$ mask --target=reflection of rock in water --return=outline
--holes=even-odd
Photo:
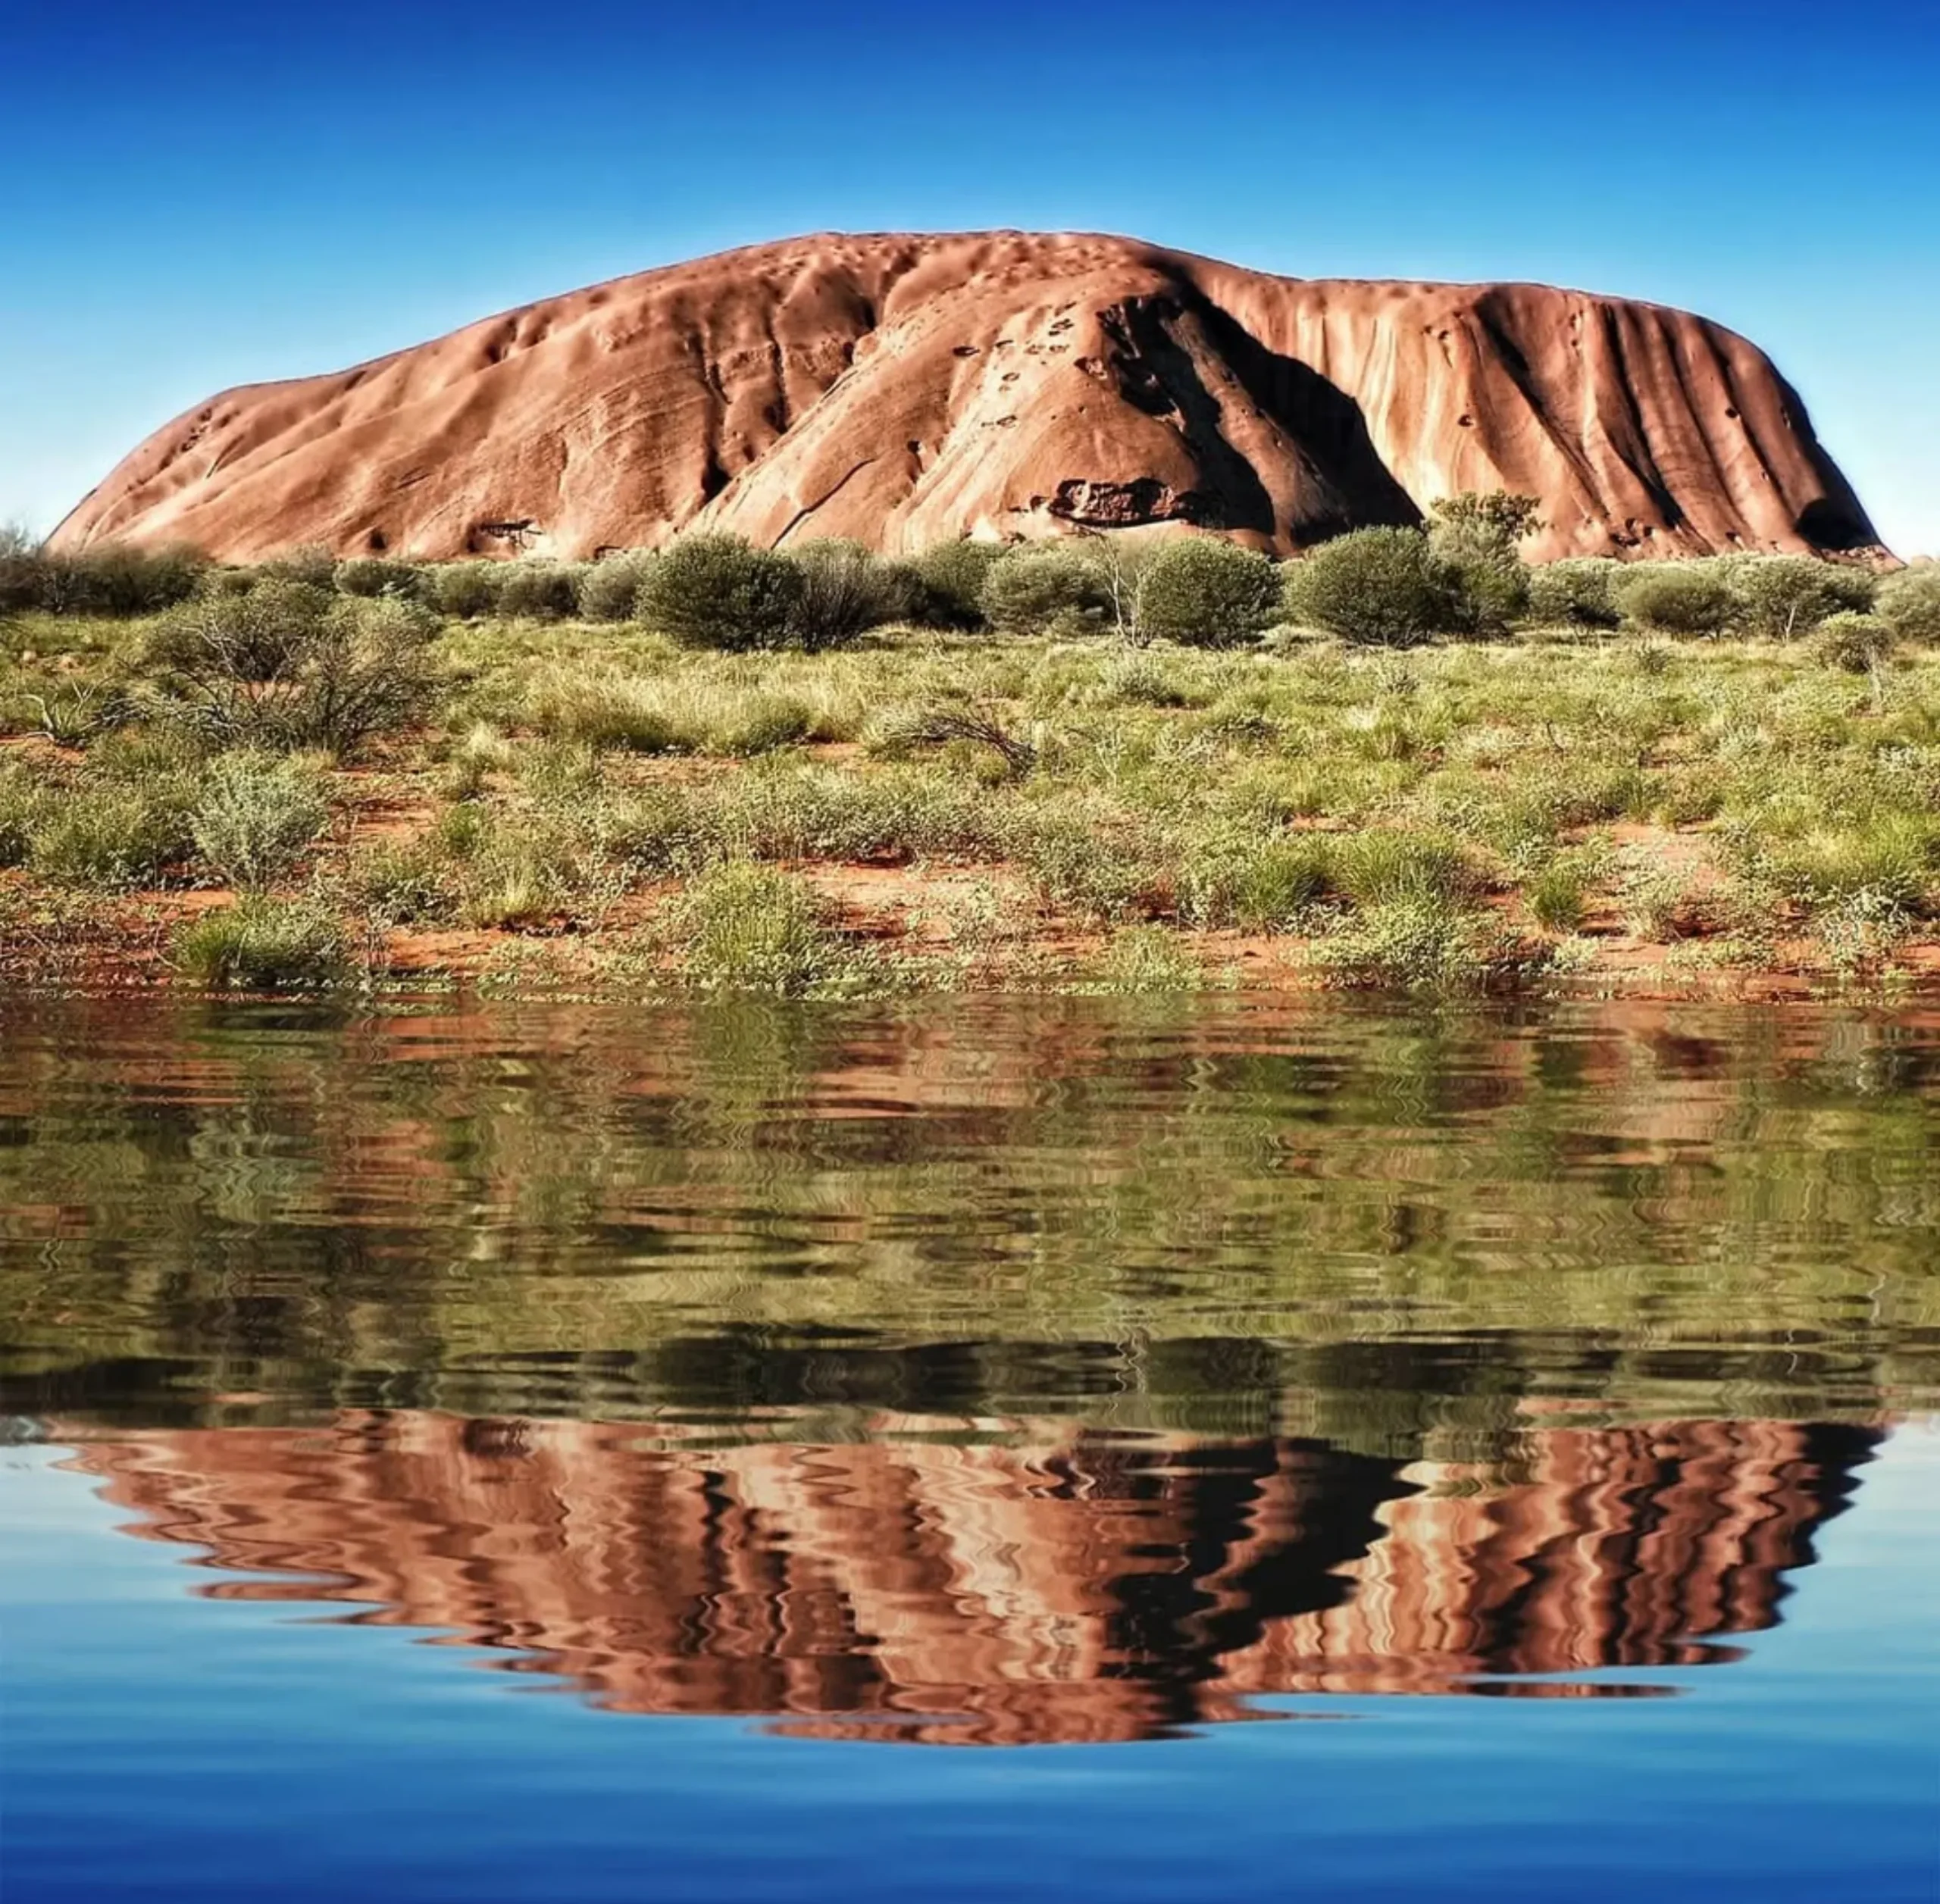
[[[922,1443],[646,1448],[638,1427],[375,1413],[342,1415],[330,1429],[166,1431],[89,1449],[83,1458],[154,1537],[207,1546],[221,1568],[302,1577],[214,1584],[213,1597],[369,1602],[377,1623],[455,1627],[462,1642],[508,1650],[515,1668],[561,1674],[615,1710],[781,1715],[790,1731],[990,1743],[1138,1738],[1187,1723],[1247,1717],[1246,1695],[1279,1691],[1466,1690],[1465,1676],[1690,1664],[1735,1655],[1693,1637],[1773,1624],[1785,1570],[1810,1562],[1813,1530],[1842,1504],[1872,1430],[1768,1421],[1691,1421],[1613,1430],[1525,1430],[1488,1467],[1394,1463],[1293,1440],[1178,1445],[1080,1437],[1042,1448]]]

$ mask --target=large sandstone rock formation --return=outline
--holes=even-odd
[[[569,557],[661,541],[690,524],[734,530],[766,545],[837,535],[902,551],[965,534],[1008,536],[1153,524],[1198,525],[1285,553],[1352,525],[1411,521],[1438,496],[1499,486],[1540,498],[1549,525],[1535,555],[1863,549],[1876,537],[1852,490],[1816,442],[1798,399],[1754,345],[1707,320],[1661,307],[1544,287],[1288,280],[1115,237],[1000,233],[952,236],[821,236],[733,252],[543,301],[346,372],[229,391],[167,425],[131,453],[59,527],[56,544],[185,539],[232,560],[302,543],[433,558],[534,550]]]

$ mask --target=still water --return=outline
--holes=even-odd
[[[1087,1000],[792,1010],[427,1005],[354,1013],[118,1001],[0,1006],[0,1491],[5,1894],[10,1904],[101,1899],[1425,1899],[1929,1900],[1940,1893],[1940,1020],[1854,1012],[1593,1005],[1503,1013]]]

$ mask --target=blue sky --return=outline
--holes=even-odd
[[[22,0],[0,50],[0,174],[13,186],[0,224],[0,517],[47,529],[122,453],[167,417],[228,384],[340,367],[534,297],[699,252],[816,229],[1080,228],[1124,232],[1291,274],[1541,279],[1696,308],[1754,337],[1804,393],[1820,433],[1895,548],[1940,553],[1940,0],[1594,5],[1584,0],[1359,0],[1359,4],[959,7],[727,0],[674,9],[598,0],[539,9],[340,0],[327,8],[226,0]]]

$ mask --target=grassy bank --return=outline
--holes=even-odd
[[[158,614],[18,608],[0,627],[0,966],[11,980],[258,990],[474,979],[514,988],[840,995],[910,987],[1519,987],[1683,991],[1922,986],[1940,979],[1940,649],[1828,598],[1800,630],[1691,634],[1544,616],[1562,583],[1536,571],[1504,630],[1388,642],[1284,619],[1218,642],[1164,639],[1040,597],[972,628],[861,622],[824,647],[795,639],[744,652],[657,632],[629,597],[627,620],[594,621],[562,589],[543,614],[505,612],[502,597],[468,616],[433,605],[453,584],[361,592],[284,572],[199,581]]]

